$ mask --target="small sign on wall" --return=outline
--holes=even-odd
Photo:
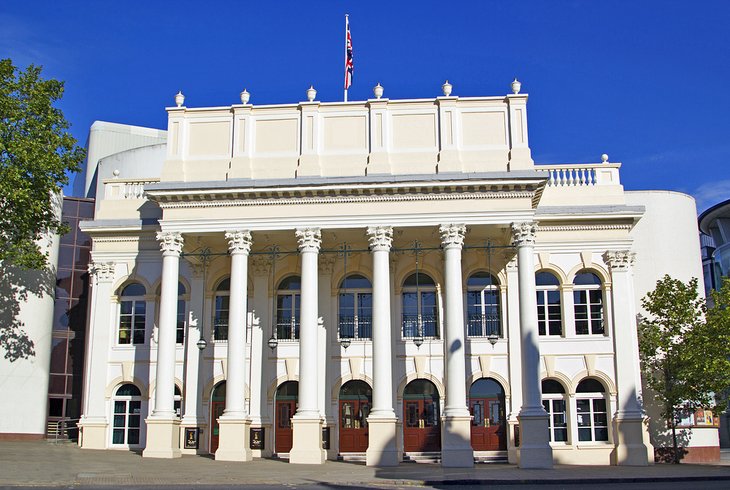
[[[187,449],[198,449],[199,443],[199,428],[195,427],[185,427],[184,448]]]
[[[322,430],[322,448],[326,450],[330,449],[330,428],[328,427],[323,427]]]
[[[257,450],[265,450],[265,428],[250,428],[250,448]]]

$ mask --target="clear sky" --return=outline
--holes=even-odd
[[[238,104],[240,91],[247,87],[253,104],[305,101],[305,90],[313,83],[321,101],[341,101],[344,72],[344,13],[350,13],[355,69],[349,100],[372,98],[372,87],[379,81],[390,99],[436,97],[445,78],[454,85],[453,96],[506,95],[514,75],[523,82],[522,91],[530,94],[528,109],[530,146],[536,163],[599,163],[602,152],[623,163],[621,178],[626,189],[671,189],[695,195],[700,209],[730,197],[730,174],[726,160],[730,152],[730,47],[728,32],[730,1],[591,1],[587,0],[453,1],[185,1],[81,1],[1,0],[0,5],[0,58],[10,57],[18,65],[43,64],[45,76],[66,80],[66,93],[61,105],[75,136],[84,145],[92,121],[100,120],[166,129],[166,106],[172,106],[175,92],[182,89],[188,107]]]

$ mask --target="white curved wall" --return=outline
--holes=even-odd
[[[700,295],[704,295],[703,275],[698,231],[696,206],[694,198],[686,194],[670,191],[628,191],[625,195],[627,205],[643,205],[646,209],[645,214],[636,225],[631,233],[634,243],[633,247],[638,256],[634,270],[635,297],[640,311],[641,298],[654,289],[657,281],[665,274],[686,282],[693,277],[698,278]]]
[[[17,317],[23,325],[23,329],[33,343],[35,355],[27,359],[19,359],[12,362],[4,357],[5,351],[0,352],[0,439],[20,437],[38,438],[45,437],[46,427],[52,332],[54,304],[53,289],[55,282],[59,248],[59,235],[53,235],[40,242],[41,250],[48,254],[50,277],[44,277],[44,272],[30,270],[19,272],[20,278],[15,284],[31,284],[49,280],[49,292],[38,295],[28,291],[25,298],[16,294],[19,312]],[[8,316],[14,316],[12,312],[5,310],[0,313],[0,321],[7,325],[12,319]],[[11,284],[3,284],[0,288],[4,294],[10,290]],[[59,213],[61,204],[57,204]]]

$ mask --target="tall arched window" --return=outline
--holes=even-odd
[[[608,431],[607,402],[605,394],[605,389],[602,383],[595,379],[590,378],[586,378],[579,383],[576,390],[576,410],[578,429],[578,438],[580,442],[589,441],[608,441]]]
[[[604,324],[603,301],[603,295],[601,279],[595,274],[591,272],[585,271],[577,274],[574,280],[574,306],[576,334],[580,335],[597,334],[603,335],[605,331]]]
[[[558,278],[550,272],[538,272],[536,276],[537,308],[539,335],[546,336],[562,336],[561,295]]]
[[[230,297],[230,279],[226,278],[220,282],[216,289],[214,300],[214,305],[213,336],[214,340],[227,340],[228,336],[228,332]]]
[[[346,277],[340,284],[339,299],[339,338],[372,339],[372,286],[369,280],[361,275],[353,274]]]
[[[146,306],[146,289],[141,283],[130,283],[123,288],[121,292],[120,305],[120,313],[118,335],[118,344],[144,344],[145,340]]]
[[[469,337],[485,337],[491,335],[501,336],[500,297],[498,283],[494,276],[486,272],[476,272],[467,279],[467,328]]]
[[[136,446],[140,444],[141,399],[141,394],[139,389],[133,384],[124,384],[117,389],[113,398],[112,444],[117,445]]]
[[[438,306],[435,283],[431,277],[423,273],[413,273],[403,282],[402,303],[402,316],[403,338],[411,338],[418,337],[439,338],[438,323]]]
[[[186,322],[186,289],[183,283],[179,281],[178,286],[177,315],[176,320],[176,344],[183,344],[184,342]],[[157,311],[157,315],[159,315],[159,300],[161,296],[161,285],[157,290],[158,306]],[[159,321],[159,316],[156,320]]]
[[[276,318],[277,338],[285,340],[288,339],[292,340],[299,339],[299,328],[301,293],[301,281],[299,276],[289,276],[280,282],[276,296]]]
[[[549,417],[549,436],[551,442],[568,442],[568,435],[566,411],[567,402],[566,401],[565,390],[562,384],[555,380],[550,379],[542,380],[542,400],[543,406]]]

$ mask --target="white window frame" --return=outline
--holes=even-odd
[[[539,337],[547,338],[551,337],[556,338],[563,337],[565,333],[564,317],[562,309],[563,307],[562,292],[559,284],[555,285],[536,285],[536,296],[538,319],[538,333],[541,326],[544,327],[545,333],[539,333]],[[557,307],[560,312],[560,333],[550,334],[550,327],[549,308],[557,305],[548,302],[549,292],[556,292],[558,299]],[[542,270],[535,274],[546,273],[555,277],[559,283],[559,279],[553,272]],[[542,310],[544,320],[540,320],[539,315]]]
[[[603,282],[599,276],[593,272],[589,271],[582,271],[575,275],[590,274],[596,276],[599,280],[601,284],[581,285],[573,283],[573,303],[575,327],[575,331],[576,335],[583,336],[589,335],[604,336],[606,335],[605,295],[603,289]],[[598,304],[591,302],[591,292],[600,291],[600,316],[593,319],[592,307]],[[583,319],[578,319],[578,307],[586,307],[587,318]],[[588,331],[582,333],[578,331],[578,322],[587,322]],[[598,332],[594,331],[594,322],[599,322],[601,331]],[[583,296],[580,302],[576,300],[579,295]]]
[[[116,346],[130,346],[143,345],[147,343],[146,327],[148,314],[147,295],[147,290],[145,286],[138,282],[131,282],[122,286],[119,296],[119,304],[116,341]],[[138,285],[146,290],[144,295],[136,295],[124,296],[124,290],[131,285]],[[130,325],[128,330],[129,342],[121,342],[122,332],[122,319],[126,317],[130,317]],[[140,302],[144,307],[144,312],[142,316],[141,326],[139,326],[136,317],[140,316],[135,314],[136,308]],[[142,342],[135,342],[135,332],[142,331]],[[124,313],[124,303],[131,303],[131,313]]]
[[[110,443],[112,447],[120,448],[124,447],[129,448],[137,448],[142,446],[142,442],[143,402],[141,392],[137,386],[132,383],[125,383],[116,388],[115,393],[111,401],[111,410],[112,414],[111,419],[110,436],[111,438]],[[120,389],[127,384],[131,384],[140,391],[140,395],[121,395],[117,394]],[[138,442],[134,444],[129,444],[129,434],[130,430],[138,430]],[[114,443],[114,433],[118,430],[122,430],[124,435],[124,443]],[[139,426],[130,426],[129,421],[131,416],[139,417]],[[117,413],[116,408],[117,402],[124,403],[124,412]],[[139,405],[139,411],[135,413],[129,404],[136,401]],[[116,417],[124,417],[124,424],[121,426],[116,426]]]
[[[371,283],[371,288],[344,288],[340,287],[338,291],[338,339],[343,338],[341,335],[342,317],[342,308],[341,301],[342,295],[353,294],[353,300],[354,315],[353,320],[353,337],[344,337],[353,340],[363,340],[367,341],[372,340],[372,307],[373,293],[372,284],[368,278],[361,274],[350,274],[341,281],[340,285],[344,284],[348,277],[357,276],[363,277]],[[358,313],[360,310],[360,299],[361,295],[369,295],[371,304],[369,321],[370,325],[370,336],[360,336],[360,316]]]

